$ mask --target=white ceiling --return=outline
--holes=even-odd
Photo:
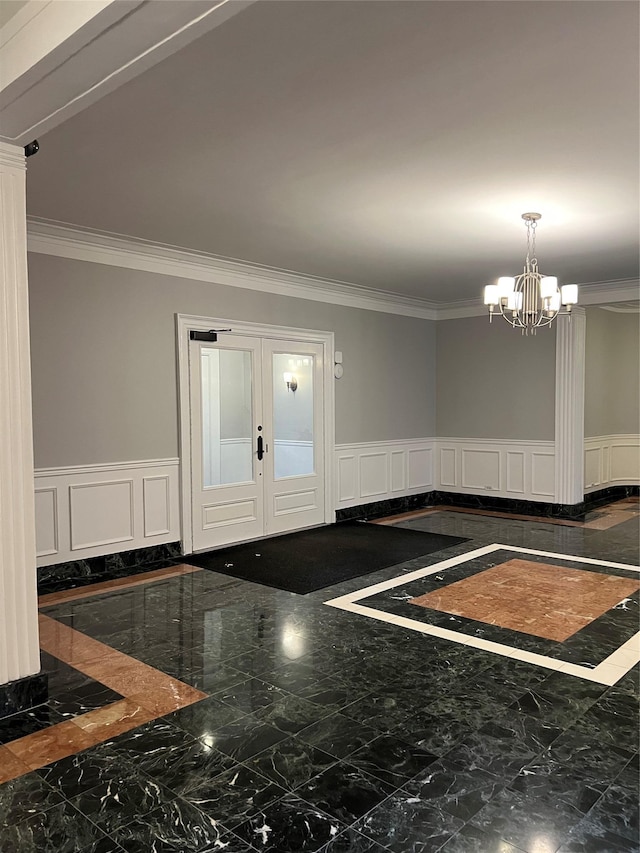
[[[326,0],[260,1],[39,139],[42,150],[28,162],[28,213],[42,217],[440,302],[473,298],[496,274],[518,274],[525,255],[525,230],[519,214],[530,209],[543,213],[537,236],[541,271],[558,275],[563,283],[614,281],[638,277],[639,186],[638,5],[623,0],[548,2]]]

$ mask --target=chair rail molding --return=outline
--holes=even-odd
[[[179,459],[170,458],[35,470],[36,537],[38,566],[44,566],[177,541],[181,538],[179,507]]]

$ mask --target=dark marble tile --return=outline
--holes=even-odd
[[[352,823],[379,803],[394,791],[395,787],[362,771],[346,762],[340,762],[328,768],[296,790],[296,795],[325,812],[334,816],[347,825]]]
[[[64,717],[46,705],[41,705],[34,709],[0,719],[0,744],[4,744],[42,730],[63,721]]]
[[[238,720],[245,715],[245,711],[226,704],[216,697],[209,697],[163,717],[164,722],[178,727],[195,737],[206,737],[212,734],[216,729]]]
[[[215,698],[229,706],[244,714],[256,712],[287,696],[287,693],[268,682],[258,678],[245,679],[229,688],[216,693]]]
[[[378,731],[368,726],[357,722],[339,713],[335,713],[304,729],[297,735],[299,739],[307,743],[333,755],[337,758],[343,758],[377,737]]]
[[[469,767],[474,767],[507,781],[517,776],[536,756],[537,750],[531,748],[509,732],[500,737],[493,737],[486,734],[474,733],[468,737],[444,755],[445,762],[457,770],[464,770]]]
[[[424,801],[401,790],[388,798],[353,825],[354,829],[375,841],[384,848],[397,853],[407,853],[407,851],[420,851],[420,853],[431,853],[440,849],[463,825],[463,821],[439,809],[428,801]]]
[[[412,716],[410,708],[396,692],[387,688],[380,693],[370,694],[344,707],[341,712],[344,716],[375,728],[380,732],[387,732],[392,731],[399,725]]]
[[[573,828],[568,838],[557,851],[557,853],[638,853],[640,849],[640,841],[626,838],[613,834],[597,820],[587,816]]]
[[[92,679],[87,678],[85,684],[76,688],[69,687],[65,690],[58,691],[55,695],[50,697],[48,704],[59,714],[65,718],[73,717],[118,701],[123,698],[121,694]]]
[[[59,804],[31,816],[16,825],[10,826],[2,831],[2,849],[10,853],[65,853],[77,853],[93,846],[105,839],[105,833],[78,811],[67,800]]]
[[[328,675],[311,661],[307,662],[303,659],[271,669],[265,678],[273,685],[285,691],[299,695],[305,695],[306,690],[313,690],[318,683],[325,680]]]
[[[114,750],[107,746],[99,745],[59,760],[37,770],[36,773],[69,799],[91,789],[108,780],[128,766]]]
[[[352,829],[347,829],[331,841],[321,849],[320,853],[385,853],[385,848],[381,847],[376,843]]]
[[[114,841],[109,836],[105,836],[84,848],[78,853],[123,853],[123,848]]]
[[[579,810],[561,800],[539,796],[535,797],[525,796],[516,791],[504,789],[471,819],[471,823],[480,829],[498,835],[506,841],[527,853],[536,853],[544,843],[547,849],[555,851],[567,838],[571,829],[577,825],[583,816]]]
[[[198,739],[176,749],[161,750],[147,756],[142,756],[135,765],[144,771],[147,775],[176,793],[182,795],[206,781],[214,778],[235,766],[236,762],[228,756]]]
[[[313,703],[301,697],[290,694],[283,694],[282,698],[278,698],[271,704],[263,707],[256,712],[256,718],[275,727],[288,734],[294,734],[323,719],[331,714],[331,710]]]
[[[593,740],[600,740],[603,744],[625,748],[632,752],[638,751],[640,744],[640,733],[637,716],[620,713],[619,709],[622,704],[627,711],[627,701],[634,704],[635,700],[631,697],[625,697],[615,701],[597,703],[579,718],[575,722],[571,729]]]
[[[245,764],[287,790],[292,791],[336,762],[337,758],[298,739],[293,737],[280,742],[251,759],[247,760]]]
[[[247,674],[225,664],[217,667],[205,668],[202,671],[194,672],[190,682],[192,686],[202,691],[211,695],[215,695],[247,680]]]
[[[235,833],[257,850],[266,853],[305,853],[319,850],[337,835],[345,828],[341,822],[293,795],[287,795],[235,829]]]
[[[422,711],[413,715],[405,722],[395,727],[392,733],[411,744],[441,756],[472,734],[474,730],[468,723],[446,717],[438,717]]]
[[[245,761],[267,749],[287,737],[285,733],[267,724],[263,723],[253,714],[249,714],[230,724],[218,729],[205,739],[207,744],[212,746],[237,761]]]
[[[545,797],[549,799],[557,798],[571,805],[584,814],[597,802],[607,787],[607,782],[601,782],[574,772],[548,758],[544,757],[527,765],[508,787],[529,797]]]
[[[111,747],[119,754],[125,758],[139,764],[144,770],[144,765],[147,761],[154,760],[161,755],[167,757],[172,753],[176,754],[182,749],[194,742],[194,737],[176,726],[171,724],[160,718],[160,719],[147,723],[125,734],[121,735],[109,742]]]
[[[564,729],[568,727],[579,717],[583,714],[584,709],[581,703],[569,697],[563,697],[556,694],[546,694],[537,688],[533,690],[528,690],[518,699],[510,707],[522,714],[542,719],[547,723]]]
[[[143,813],[124,826],[112,833],[114,840],[130,853],[176,853],[176,851],[193,851],[197,853],[214,848],[220,841],[222,831],[215,821],[205,815],[189,803],[176,799],[151,811]]]
[[[185,799],[205,814],[226,828],[231,830],[264,809],[270,804],[285,795],[286,791],[258,773],[242,765],[237,766],[213,778],[203,782],[183,795]]]
[[[479,829],[471,824],[467,824],[458,832],[440,849],[441,853],[523,853],[520,849],[509,844],[497,835]]]
[[[1,785],[0,786],[0,827],[8,827],[18,823],[27,818],[62,802],[62,796],[35,773],[30,773]]]
[[[499,778],[472,765],[464,770],[440,760],[403,785],[404,790],[424,802],[428,802],[439,810],[450,814],[464,821],[468,821],[496,795],[504,786],[504,782]]]
[[[135,773],[131,768],[124,768],[124,772],[117,772],[115,766],[110,778],[97,786],[75,797],[72,802],[77,809],[108,834],[133,820],[140,814],[144,814],[163,804],[168,803],[174,796],[172,792],[154,780]]]
[[[409,744],[405,741],[391,735],[382,735],[350,755],[348,759],[349,764],[394,786],[399,787],[417,775],[422,773],[437,759],[436,755],[420,748]]]
[[[512,711],[506,711],[478,729],[480,734],[499,739],[513,738],[535,752],[539,752],[545,749],[557,739],[563,732],[562,728],[552,725],[543,719],[529,716]]]
[[[613,783],[606,791],[589,813],[589,818],[596,823],[606,831],[624,838],[637,842],[640,838],[639,810],[638,791],[625,788]]]
[[[613,746],[608,743],[604,743],[598,738],[594,739],[574,729],[570,729],[554,741],[544,754],[559,764],[574,772],[593,779],[611,782],[630,763],[634,753],[623,748],[624,744]]]

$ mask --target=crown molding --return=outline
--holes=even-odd
[[[580,306],[599,305],[610,303],[629,302],[640,298],[640,281],[636,279],[629,279],[595,283],[579,284],[580,289],[579,294]],[[438,304],[436,308],[437,319],[441,320],[480,316],[488,316],[487,310],[483,303],[480,292],[476,299],[451,302]]]
[[[432,320],[437,319],[437,306],[432,302],[375,290],[361,286],[228,259],[205,253],[187,250],[139,239],[110,234],[29,217],[27,227],[28,251],[32,252],[189,279],[227,286],[236,287],[343,306]]]
[[[27,217],[28,251],[89,262],[264,292],[342,306],[431,320],[444,320],[488,315],[480,294],[476,299],[437,303],[353,284],[250,263],[130,237],[76,227],[40,218]],[[580,284],[580,306],[599,305],[637,300],[640,295],[640,281],[636,279]]]

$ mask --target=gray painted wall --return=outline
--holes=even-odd
[[[178,427],[175,330],[176,312],[335,332],[335,348],[344,352],[344,377],[336,382],[336,443],[417,438],[435,435],[435,322],[220,286],[31,253],[29,263],[35,459],[36,468],[173,457],[178,456]]]
[[[502,318],[495,318],[490,325],[488,316],[442,321],[437,322],[437,393],[436,397],[437,435],[444,437],[492,438],[531,440],[553,440],[555,427],[555,328],[539,330],[535,336],[523,337],[520,332],[509,327]]]
[[[596,307],[587,308],[585,374],[585,437],[621,434],[637,434],[640,430],[640,315],[619,313]]]

